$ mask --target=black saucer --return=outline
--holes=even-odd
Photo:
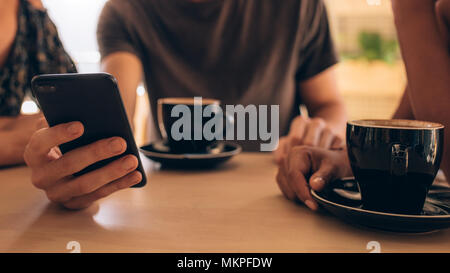
[[[422,214],[420,215],[411,215],[393,214],[367,210],[363,209],[361,203],[361,198],[357,184],[354,178],[348,178],[331,183],[333,184],[328,190],[318,193],[312,190],[311,191],[313,198],[324,208],[336,216],[354,224],[388,231],[413,233],[426,232],[450,228],[450,188],[443,186],[432,186],[427,197]]]
[[[235,143],[219,142],[209,148],[206,152],[202,153],[183,154],[171,152],[165,141],[157,141],[141,147],[140,146],[140,151],[147,157],[154,161],[161,163],[164,167],[182,169],[199,169],[216,167],[218,165],[225,162],[235,155],[239,154],[242,150],[241,146]]]

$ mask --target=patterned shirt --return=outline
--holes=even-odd
[[[0,116],[17,116],[20,112],[21,106],[26,95],[32,97],[31,92],[31,79],[36,75],[41,74],[76,73],[76,68],[73,62],[64,49],[60,40],[55,26],[48,16],[46,11],[35,8],[26,0],[20,0],[18,16],[18,27],[16,36],[4,66],[0,68]]]

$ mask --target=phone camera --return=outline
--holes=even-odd
[[[56,91],[56,87],[52,85],[43,85],[38,88],[38,91],[42,93],[51,93]]]

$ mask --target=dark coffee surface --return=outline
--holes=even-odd
[[[302,103],[298,84],[322,72],[337,62],[325,7],[323,0],[284,0],[280,1],[212,0],[199,3],[193,1],[143,0],[111,0],[106,3],[99,20],[98,31],[99,50],[104,57],[115,52],[124,51],[136,55],[144,65],[144,78],[148,92],[153,118],[156,123],[156,103],[159,98],[172,97],[200,96],[210,98],[216,98],[228,105],[280,105],[279,123],[280,135],[287,135],[292,118],[300,114],[298,106]],[[260,151],[259,141],[239,141],[245,150]],[[151,141],[156,140],[157,129],[152,131]]]

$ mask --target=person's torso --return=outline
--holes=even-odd
[[[283,2],[275,1],[243,0],[213,0],[197,3],[181,0],[168,1],[164,0],[147,1],[143,0],[130,1],[112,1],[124,18],[130,37],[144,66],[145,79],[154,116],[156,109],[155,105],[158,98],[169,97],[191,97],[196,96],[219,99],[226,105],[279,105],[280,113],[280,134],[286,133],[291,119],[298,114],[299,97],[297,91],[295,76],[300,60],[299,54],[303,45],[311,39],[306,22],[316,6],[315,1],[283,0]]]

